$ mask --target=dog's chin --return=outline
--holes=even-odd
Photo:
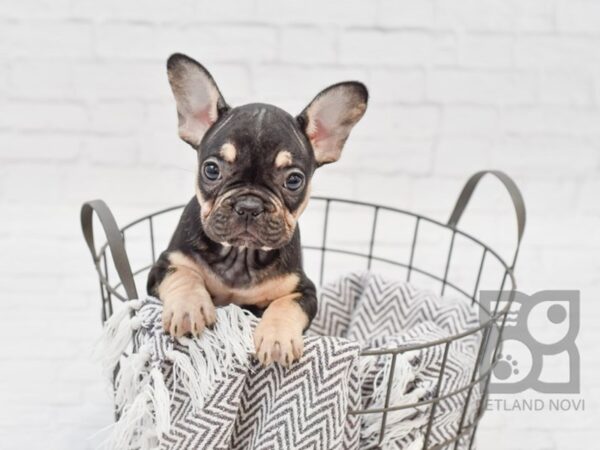
[[[267,250],[271,250],[276,247],[269,246],[265,244],[259,240],[249,235],[238,235],[240,236],[233,237],[222,243],[226,246],[230,246],[240,248],[256,249]]]
[[[248,232],[243,232],[228,236],[218,236],[206,229],[207,236],[213,241],[220,244],[225,247],[232,247],[268,251],[283,247],[290,242],[292,236],[282,236],[278,239],[274,240],[261,239],[260,237]]]

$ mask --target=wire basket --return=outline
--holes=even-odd
[[[423,449],[472,448],[480,419],[485,411],[492,371],[499,358],[503,331],[516,289],[514,268],[525,225],[526,215],[523,199],[517,186],[511,178],[499,171],[482,171],[476,173],[468,180],[459,196],[447,224],[407,211],[374,204],[333,198],[313,197],[301,223],[305,271],[319,286],[338,271],[365,269],[389,273],[397,279],[401,277],[418,285],[438,289],[440,294],[458,296],[469,300],[478,307],[481,319],[479,325],[460,334],[438,341],[398,348],[363,351],[360,356],[390,355],[393,367],[398,354],[440,345],[444,353],[434,397],[408,405],[390,405],[392,375],[388,381],[384,408],[355,410],[350,414],[377,414],[381,416],[380,443],[384,436],[388,414],[402,409],[428,407],[429,418],[424,431]],[[86,202],[81,208],[81,221],[84,237],[91,252],[99,280],[101,303],[101,317],[103,322],[113,314],[113,298],[120,302],[139,298],[137,284],[144,287],[147,273],[170,237],[183,204],[148,214],[119,229],[111,212],[102,200]],[[496,176],[507,189],[515,210],[517,222],[517,245],[511,262],[507,263],[497,252],[475,237],[456,227],[479,181],[486,173]],[[440,383],[445,374],[448,350],[451,343],[478,334],[480,342],[469,383],[447,393],[440,393]],[[430,443],[431,430],[436,418],[436,409],[441,401],[460,394],[464,401],[455,433],[444,442]],[[95,211],[107,241],[97,249],[94,242],[93,215]],[[482,305],[479,294],[482,289],[498,291],[498,297],[492,305]],[[478,400],[473,405],[472,396],[476,388],[480,390]],[[465,264],[459,254],[470,256],[471,264]],[[432,259],[441,262],[437,268],[427,265]],[[427,236],[426,229],[436,237]]]

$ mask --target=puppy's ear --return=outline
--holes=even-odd
[[[297,118],[301,127],[311,142],[318,166],[339,160],[344,143],[347,139],[352,128],[361,118],[366,110],[368,99],[368,90],[361,82],[344,82],[328,87],[319,93]]]
[[[194,147],[198,146],[207,130],[218,120],[219,116],[229,109],[210,73],[198,62],[183,54],[174,54],[167,60],[167,69],[169,82],[176,101],[179,127],[179,137]]]

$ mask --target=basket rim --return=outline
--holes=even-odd
[[[361,356],[372,356],[386,354],[390,355],[409,352],[457,341],[478,332],[492,324],[499,329],[498,321],[504,317],[510,309],[517,286],[513,270],[497,252],[479,239],[466,232],[435,219],[400,208],[370,202],[325,196],[312,196],[311,200],[323,201],[327,204],[334,202],[372,208],[407,215],[443,227],[472,241],[494,256],[504,269],[505,277],[509,277],[511,282],[510,297],[503,308],[492,313],[482,306],[479,302],[475,301],[479,308],[486,312],[488,316],[487,320],[462,332],[447,337],[424,343],[386,349],[361,351]],[[178,204],[158,210],[133,220],[120,228],[121,233],[156,216],[184,208],[187,204]],[[128,300],[115,290],[123,284],[120,280],[113,288],[105,277],[100,277],[100,282],[122,301]],[[105,242],[100,248],[98,256],[103,257],[109,242]],[[134,277],[152,266],[148,265],[133,272]],[[336,249],[325,249],[313,246],[306,246],[307,249],[316,250],[331,250],[336,251]],[[357,256],[367,256],[358,253]],[[426,273],[427,277],[434,275]],[[503,287],[506,279],[502,283]],[[451,286],[456,290],[456,286]]]
[[[479,239],[464,231],[456,227],[424,215],[404,209],[381,204],[342,198],[340,197],[316,196],[311,196],[310,200],[324,201],[327,203],[336,202],[374,208],[381,210],[399,213],[418,218],[425,221],[448,229],[476,243],[485,249],[496,258],[499,263],[503,266],[505,270],[511,274],[513,273],[513,268],[494,250],[490,246]],[[121,227],[119,231],[123,232],[132,227],[140,223],[153,217],[179,209],[185,208],[186,204],[179,204],[161,209],[138,218]],[[99,255],[103,253],[109,243],[105,243],[100,247]]]

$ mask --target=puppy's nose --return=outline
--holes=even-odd
[[[256,217],[263,213],[265,208],[263,201],[259,198],[253,195],[247,195],[238,199],[235,203],[233,208],[238,215],[243,216],[250,216]]]

